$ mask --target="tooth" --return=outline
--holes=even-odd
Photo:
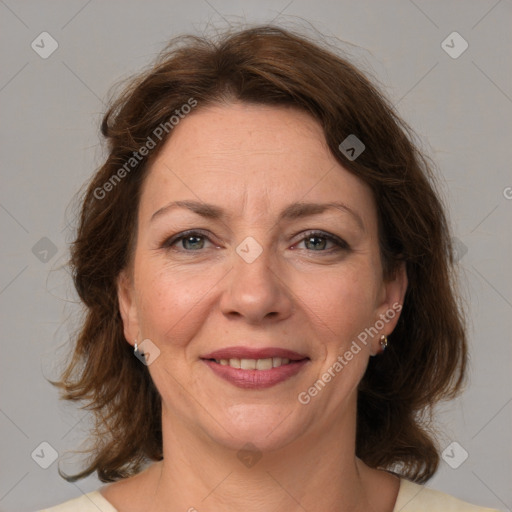
[[[268,370],[272,368],[273,366],[273,362],[272,358],[268,358],[264,359],[258,359],[256,363],[256,369],[259,370]]]
[[[228,365],[229,361],[226,359],[220,359],[220,364],[223,365]]]
[[[284,365],[289,364],[290,360],[289,358],[283,358],[282,361],[282,365]]]
[[[240,361],[241,369],[248,370],[252,370],[256,369],[256,360],[252,359],[241,359]]]
[[[274,357],[273,360],[273,367],[278,367],[282,365],[282,358],[280,357]]]
[[[229,360],[229,365],[232,367],[237,368],[241,368],[241,366],[240,359],[236,358],[233,358]]]

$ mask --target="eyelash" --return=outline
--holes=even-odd
[[[329,249],[317,251],[312,250],[307,252],[315,252],[331,254],[332,252],[345,251],[350,251],[350,246],[344,240],[334,235],[319,231],[312,230],[305,233],[302,239],[300,239],[298,243],[302,242],[309,238],[322,238],[333,243],[336,247]],[[177,243],[187,238],[195,236],[204,238],[211,241],[207,234],[199,230],[188,230],[166,239],[159,245],[162,249],[173,250],[173,246]],[[181,247],[180,252],[192,253],[201,251],[201,249],[195,250],[188,250]]]

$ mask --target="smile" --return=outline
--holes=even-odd
[[[290,360],[289,358],[273,357],[274,358],[254,359],[241,359],[237,358],[225,359],[215,359],[215,362],[221,365],[229,365],[230,367],[245,370],[267,370],[289,364]]]
[[[277,358],[253,359],[225,359],[221,360],[207,359],[201,359],[212,371],[215,375],[239,388],[246,389],[265,389],[276,385],[292,378],[302,371],[310,360],[308,358],[294,361],[284,358]]]

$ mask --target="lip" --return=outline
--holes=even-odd
[[[230,347],[214,351],[202,357],[202,361],[218,376],[240,388],[247,389],[263,389],[271,387],[284,381],[298,374],[309,361],[308,357],[291,350],[275,347],[256,349],[248,347],[239,346],[237,347]],[[291,363],[266,370],[246,370],[233,368],[228,365],[222,365],[212,360],[229,359],[264,359],[274,357],[288,358]]]
[[[209,366],[214,373],[237,387],[245,389],[263,389],[268,388],[284,381],[299,373],[304,366],[309,362],[309,358],[298,361],[292,361],[288,364],[267,370],[246,370],[233,368],[228,365],[222,365],[211,360],[203,359],[204,363]]]
[[[201,356],[201,359],[230,359],[234,358],[243,359],[263,359],[273,357],[289,358],[292,361],[299,361],[304,359],[308,359],[308,356],[286,349],[275,347],[269,347],[258,349],[241,346],[234,346],[217,350],[203,356]],[[257,370],[261,372],[266,370]]]

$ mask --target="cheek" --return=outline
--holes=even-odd
[[[205,310],[219,280],[217,273],[197,270],[193,271],[179,271],[147,262],[140,269],[136,284],[138,291],[138,309],[142,335],[153,340],[159,345],[170,345],[178,347],[186,344],[200,326],[205,317]]]
[[[339,268],[339,272],[331,271],[316,275],[298,282],[296,288],[297,295],[311,313],[308,315],[323,333],[324,332],[331,344],[340,346],[349,342],[373,320],[375,297],[375,286],[373,273],[370,268],[362,266],[347,268]]]

